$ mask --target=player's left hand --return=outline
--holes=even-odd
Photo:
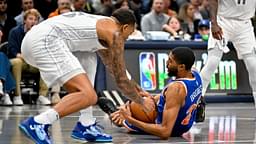
[[[149,92],[142,90],[144,91],[141,91],[139,92],[140,96],[145,97],[153,97]]]
[[[128,101],[124,106],[120,107],[120,108],[119,112],[121,116],[125,119],[126,119],[132,115],[130,110],[130,106]]]
[[[144,111],[147,113],[153,111],[155,108],[155,103],[154,98],[149,96],[150,97],[144,97],[143,105],[142,103],[141,106],[142,106]]]
[[[123,116],[121,115],[120,114],[120,110],[119,110],[115,112],[110,115],[111,120],[114,124],[118,126],[122,126],[123,119],[124,120],[125,120]]]

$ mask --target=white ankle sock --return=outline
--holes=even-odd
[[[50,109],[34,117],[34,120],[39,123],[42,124],[51,124],[58,120],[59,120],[59,115],[54,109]]]
[[[256,92],[253,92],[254,103],[255,109],[256,107]]]
[[[0,94],[3,94],[3,85],[1,81],[0,82]]]
[[[80,109],[81,116],[80,114],[79,121],[84,126],[88,126],[94,124],[96,120],[97,119],[93,117],[92,108],[91,106],[85,109],[81,110]]]

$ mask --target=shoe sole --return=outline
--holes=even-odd
[[[114,140],[104,140],[100,139],[102,140],[89,141],[82,139],[73,135],[70,136],[76,141],[81,143],[94,142],[111,142]]]
[[[25,104],[13,104],[13,106],[23,106]]]
[[[26,137],[37,143],[37,142],[30,134],[25,127],[20,124],[19,127],[19,128],[23,133]]]
[[[85,140],[80,138],[73,135],[70,136],[74,139],[72,140],[76,140],[74,141],[81,143],[85,143],[89,142]]]

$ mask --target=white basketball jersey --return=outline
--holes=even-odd
[[[100,48],[102,47],[99,42],[96,30],[96,24],[97,20],[103,18],[107,18],[103,16],[94,15],[81,12],[69,12],[64,14],[50,18],[45,21],[44,21],[40,24],[47,25],[53,28],[49,35],[54,36],[55,36],[64,40],[69,47],[72,52],[77,51],[85,51],[92,52],[96,51]]]
[[[226,18],[230,18],[242,20],[247,20],[253,17],[255,13],[256,4],[256,0],[218,0],[218,15],[219,15]]]

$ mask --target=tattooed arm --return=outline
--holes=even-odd
[[[98,53],[102,60],[104,64],[110,73],[114,78],[118,87],[119,88],[120,88],[124,95],[128,97],[132,100],[136,102],[136,103],[143,104],[144,99],[139,95],[139,91],[142,91],[134,80],[129,80],[126,74],[126,68],[124,58],[124,41],[122,37],[121,36],[120,37],[118,32],[115,32],[113,37],[112,44],[108,49],[103,49],[98,51]]]

